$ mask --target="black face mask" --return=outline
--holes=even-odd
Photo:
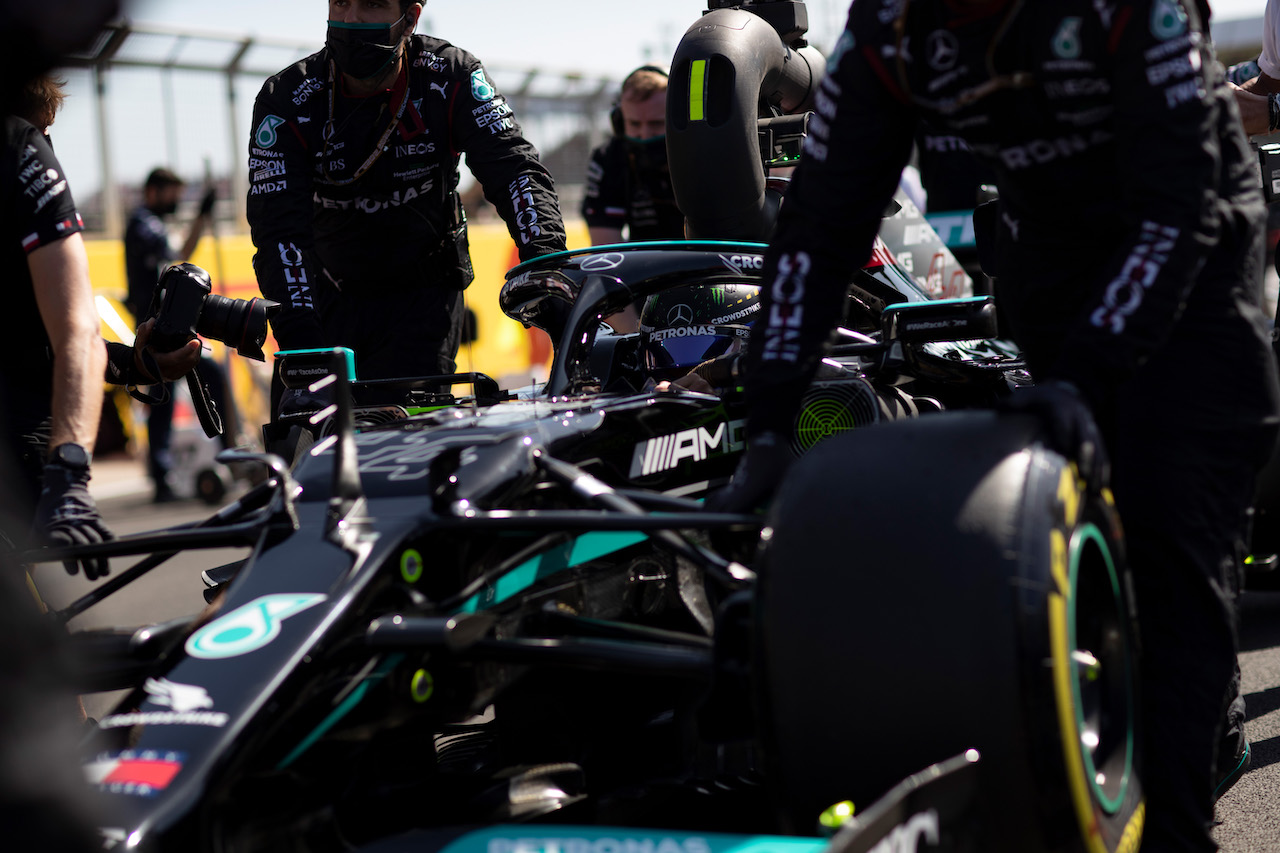
[[[393,24],[351,24],[329,21],[326,46],[339,70],[359,80],[375,78],[384,73],[396,57],[402,39],[392,36],[393,29],[404,20],[404,15]]]
[[[665,134],[645,139],[626,137],[626,146],[638,170],[643,171],[661,171],[667,168],[667,152]]]
[[[166,216],[171,215],[177,211],[177,202],[175,201],[168,202],[161,203],[152,208],[153,212],[160,216]]]

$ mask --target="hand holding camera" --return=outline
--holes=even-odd
[[[263,299],[240,300],[213,294],[208,272],[187,262],[168,267],[159,280],[149,314],[148,343],[157,353],[155,371],[166,376],[169,369],[180,371],[192,354],[198,361],[199,351],[197,336],[212,338],[235,348],[240,355],[264,361],[263,345],[267,336],[268,318],[279,309],[278,303]],[[222,421],[204,386],[192,372],[186,372],[187,382],[198,417],[207,436],[214,437],[222,433]],[[195,349],[189,353],[182,351],[190,348],[194,342]],[[160,363],[162,358],[167,362],[168,368]]]
[[[201,268],[189,263],[171,265],[161,277],[155,291],[149,315],[155,322],[149,333],[151,346],[158,352],[170,352],[180,349],[198,336],[210,338],[231,346],[241,355],[260,361],[266,360],[262,348],[268,332],[268,320],[279,308],[279,304],[270,300],[255,298],[246,301],[213,294],[209,274]]]
[[[134,350],[135,367],[139,374],[155,384],[162,382],[175,381],[190,373],[197,365],[201,356],[202,346],[197,338],[192,339],[178,349],[167,352],[160,352],[149,346],[151,333],[155,325],[155,317],[142,322],[135,333]]]

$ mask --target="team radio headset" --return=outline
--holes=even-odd
[[[669,78],[669,72],[664,67],[647,63],[630,72],[623,80],[620,86],[618,98],[613,104],[609,116],[612,129],[616,137],[620,139],[625,139],[625,123],[621,107],[621,102],[628,83],[638,74],[645,72],[655,73],[665,78]],[[632,196],[632,173],[638,169],[635,153],[629,149],[626,153],[628,163],[628,167],[624,175],[625,184],[624,195],[628,202]]]
[[[625,136],[625,125],[621,108],[621,100],[628,84],[634,76],[643,72],[650,72],[658,74],[665,78],[669,77],[668,70],[658,65],[647,64],[639,67],[630,72],[624,79],[620,87],[618,99],[613,103],[610,114],[610,122],[615,135],[621,137]]]

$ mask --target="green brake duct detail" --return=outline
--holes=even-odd
[[[531,586],[538,580],[555,573],[618,551],[645,540],[646,533],[625,532],[590,532],[549,550],[523,563],[504,575],[489,589],[474,595],[461,606],[460,611],[470,613],[493,606],[517,594]]]

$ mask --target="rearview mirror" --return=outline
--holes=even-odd
[[[893,304],[885,307],[880,318],[884,342],[899,341],[909,343],[946,342],[995,338],[998,333],[994,299],[990,296]]]

